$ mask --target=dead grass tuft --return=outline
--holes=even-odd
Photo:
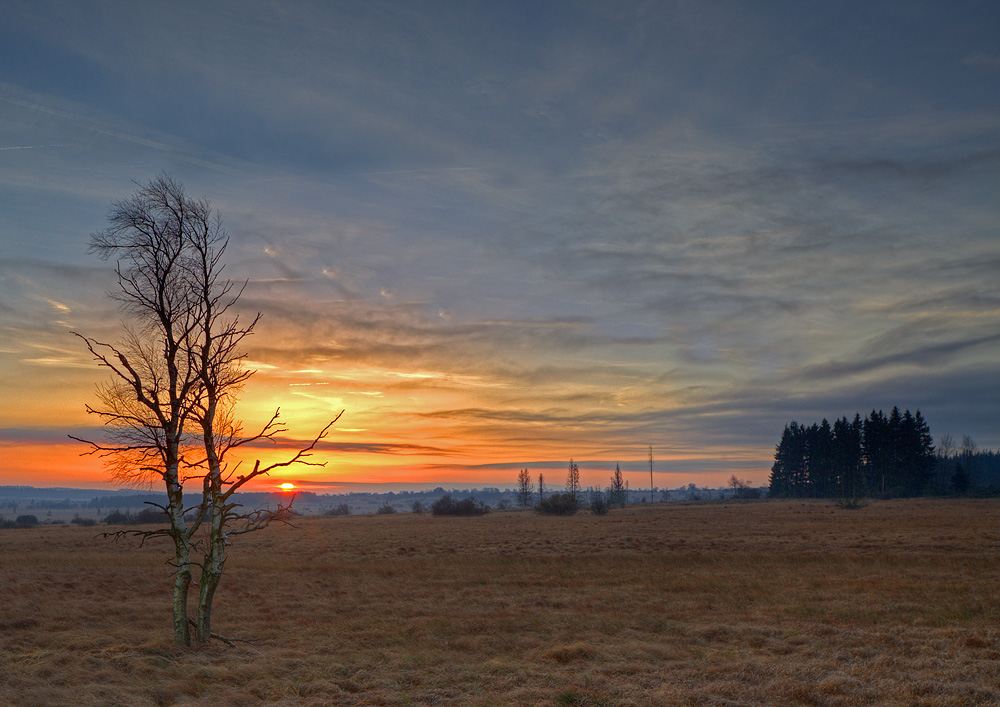
[[[554,661],[560,664],[565,664],[577,661],[589,660],[598,656],[598,650],[593,646],[586,643],[572,643],[574,644],[556,646],[544,651],[543,657]]]

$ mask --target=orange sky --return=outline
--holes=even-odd
[[[512,417],[504,423],[430,414],[425,411],[464,409],[488,399],[494,409],[503,410],[517,393],[488,375],[457,374],[429,369],[398,371],[372,367],[315,368],[286,371],[267,363],[250,361],[258,372],[243,392],[239,410],[246,432],[258,428],[278,406],[288,430],[277,444],[263,443],[243,450],[242,457],[247,465],[259,458],[264,465],[288,458],[340,410],[346,411],[310,460],[327,463],[322,467],[300,465],[277,470],[271,479],[261,481],[256,488],[271,488],[286,480],[316,492],[335,491],[340,483],[397,484],[500,486],[514,483],[519,469],[528,467],[535,479],[541,471],[552,489],[562,485],[570,456],[579,462],[584,485],[605,485],[616,463],[621,463],[634,488],[649,486],[646,447],[622,445],[609,450],[606,438],[587,436],[588,423],[578,422],[563,430]],[[96,402],[94,387],[104,372],[88,363],[86,355],[70,348],[77,340],[68,336],[68,346],[45,361],[3,360],[21,374],[11,377],[23,383],[6,391],[20,415],[2,420],[6,438],[1,440],[0,485],[115,487],[99,459],[82,454],[87,447],[66,437],[70,434],[100,439],[100,430],[89,429],[85,405]],[[758,461],[768,450],[667,451],[654,444],[656,487],[675,487],[688,484],[723,486],[731,472],[764,484],[767,469]]]

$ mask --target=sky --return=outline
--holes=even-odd
[[[1000,6],[992,2],[514,2],[263,2],[5,2],[0,5],[0,484],[107,487],[105,470],[66,435],[96,438],[99,422],[84,411],[105,377],[72,331],[114,342],[123,316],[106,294],[115,288],[112,265],[87,252],[90,234],[105,227],[109,204],[164,171],[218,210],[231,237],[226,273],[248,283],[240,306],[263,317],[246,351],[255,376],[242,392],[238,414],[252,430],[279,408],[288,429],[281,443],[251,453],[274,461],[345,411],[314,459],[327,466],[290,469],[274,479],[325,492],[346,484],[503,486],[523,467],[558,487],[574,458],[584,485],[604,485],[618,462],[634,487],[647,485],[651,445],[656,487],[722,486],[731,475],[765,485],[782,426],[898,406],[922,412],[935,437],[971,435],[981,449],[1000,446]]]

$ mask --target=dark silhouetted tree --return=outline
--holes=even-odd
[[[651,444],[648,448],[648,459],[650,475],[650,501],[651,503],[655,501],[654,494],[653,471],[654,467],[653,450]]]
[[[770,494],[779,497],[827,497],[856,498],[868,495],[873,489],[878,496],[911,496],[930,492],[934,486],[932,477],[936,462],[930,429],[919,410],[914,414],[894,407],[889,416],[873,410],[863,421],[858,413],[850,423],[846,417],[837,420],[832,427],[826,420],[808,427],[793,422],[785,427],[776,450],[770,481]]]
[[[565,489],[567,493],[571,495],[575,498],[578,498],[581,490],[579,470],[578,465],[571,459],[569,464]]]
[[[610,504],[619,506],[624,508],[627,502],[627,498],[626,483],[621,472],[619,464],[616,464],[616,468],[611,480],[609,491],[609,496],[608,500]]]
[[[518,479],[517,500],[519,505],[523,507],[530,507],[533,494],[533,484],[528,469],[519,470]]]
[[[237,393],[253,373],[242,367],[244,339],[252,334],[260,315],[244,323],[233,313],[243,288],[222,276],[228,237],[207,201],[189,198],[180,184],[163,174],[138,188],[130,198],[112,203],[108,228],[91,236],[91,251],[116,262],[118,289],[114,295],[127,319],[120,342],[114,345],[80,335],[97,362],[111,371],[111,381],[97,388],[100,405],[87,410],[101,418],[108,434],[103,442],[89,442],[92,453],[103,457],[111,477],[122,483],[146,483],[157,480],[164,484],[167,500],[161,509],[168,527],[152,530],[125,530],[107,534],[113,536],[164,537],[172,541],[174,570],[173,621],[175,643],[190,644],[189,624],[195,624],[199,643],[213,638],[211,624],[213,598],[226,562],[227,548],[237,535],[258,530],[286,517],[288,506],[272,511],[243,509],[232,495],[247,482],[293,463],[316,464],[307,459],[333,423],[328,424],[311,442],[286,461],[263,467],[258,460],[252,471],[237,476],[227,463],[228,453],[248,443],[271,440],[287,430],[280,425],[277,411],[258,432],[245,435],[233,415]],[[197,622],[189,618],[188,597],[195,570],[198,574]],[[193,502],[185,500],[185,486],[194,486]],[[196,540],[196,533],[205,525],[207,538]],[[202,551],[201,562],[192,556]]]
[[[955,493],[959,494],[963,494],[968,491],[970,483],[970,478],[968,473],[961,463],[961,462],[956,463],[954,472],[951,477],[951,483]]]
[[[833,426],[832,460],[833,476],[836,488],[834,494],[845,499],[860,499],[869,495],[862,465],[862,450],[861,443],[862,423],[859,414],[856,414],[854,420],[850,422],[844,417],[837,420]]]

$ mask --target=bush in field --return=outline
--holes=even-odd
[[[542,499],[536,508],[541,513],[551,515],[573,515],[579,508],[579,502],[576,496],[571,493],[563,493],[559,494],[554,494],[546,498]]]
[[[78,515],[74,515],[70,522],[73,524],[80,525],[85,527],[89,527],[95,525],[97,521],[92,518],[84,518]]]
[[[605,515],[609,510],[610,506],[604,493],[599,489],[592,491],[589,507],[592,512],[596,515]]]
[[[422,514],[426,512],[426,507],[419,501],[414,501],[411,507],[411,511],[415,514]]]
[[[346,516],[351,514],[351,510],[347,503],[343,503],[325,510],[323,515],[330,516]]]
[[[431,507],[432,514],[436,516],[448,515],[455,516],[477,516],[482,515],[488,512],[489,508],[482,503],[470,497],[461,501],[454,501],[450,495],[446,495],[433,503]]]
[[[167,519],[162,510],[151,508],[147,508],[140,511],[133,517],[132,522],[139,524],[153,524],[164,523]]]
[[[395,514],[397,511],[390,503],[385,503],[376,510],[376,514],[381,515]]]
[[[104,519],[104,523],[111,525],[119,525],[131,523],[131,518],[129,514],[119,510],[115,510],[108,514]]]
[[[30,527],[37,526],[39,522],[37,516],[30,514],[27,514],[16,517],[15,524],[19,527]]]

